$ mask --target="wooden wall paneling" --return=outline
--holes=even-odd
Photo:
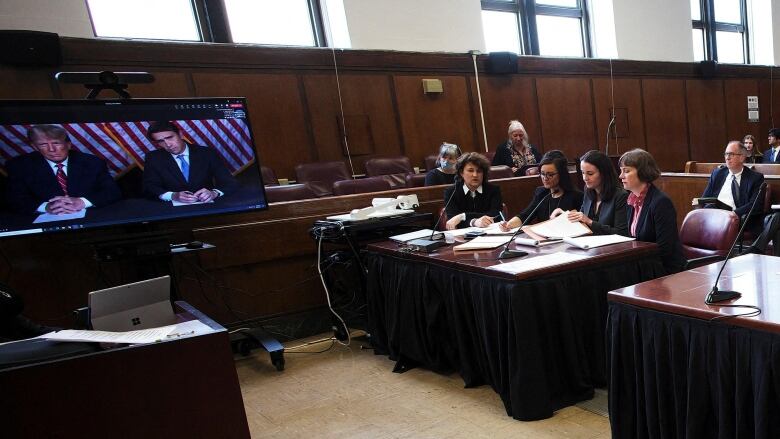
[[[155,71],[151,68],[145,70],[153,74],[155,78],[155,82],[148,84],[129,84],[127,90],[130,95],[135,98],[157,98],[190,97],[194,97],[194,91],[190,89],[189,84],[188,74],[184,72]],[[64,99],[81,99],[85,98],[89,91],[81,84],[68,84],[58,83],[58,86]],[[116,93],[110,90],[103,90],[98,97],[101,99],[121,99]],[[139,71],[144,70],[137,67],[123,67],[115,69],[118,71]]]
[[[726,129],[726,115],[724,101],[724,85],[722,80],[697,80],[686,80],[686,92],[688,113],[691,160],[705,162],[717,162],[723,160],[722,152],[728,139]]]
[[[393,106],[389,76],[380,74],[344,74],[339,76],[348,140],[356,173],[364,173],[363,162],[375,155],[386,156],[403,155],[397,127],[396,115]],[[303,78],[315,143],[320,161],[341,160],[347,162],[341,132],[341,114],[337,86],[334,75],[324,74],[305,74]]]
[[[646,149],[645,136],[645,130],[642,105],[641,84],[640,79],[614,79],[614,103],[616,118],[614,128],[610,131],[608,140],[609,144],[608,151],[609,155],[619,155],[633,148],[641,148]],[[607,130],[611,116],[613,89],[613,81],[607,78],[593,78],[593,84],[598,141],[598,148],[603,151],[607,141]],[[617,139],[614,137],[617,132]]]
[[[556,149],[563,151],[567,157],[575,157],[598,146],[598,137],[595,131],[593,108],[593,98],[590,85],[590,80],[586,78],[536,78],[540,121],[545,151]]]
[[[48,99],[57,98],[52,87],[53,77],[57,70],[37,69],[28,69],[0,67],[0,98],[5,99]]]
[[[748,119],[747,100],[747,96],[759,96],[759,105],[760,103],[760,93],[758,80],[754,79],[726,79],[724,83],[725,104],[724,107],[726,115],[726,138],[730,140],[741,140],[747,134],[753,134],[757,139],[761,139],[760,134],[767,134],[765,133],[760,133],[760,122],[750,122]]]
[[[438,152],[439,145],[443,142],[457,143],[465,151],[479,150],[474,143],[474,122],[471,115],[466,78],[462,76],[431,75],[417,76],[395,75],[393,79],[404,144],[405,154],[412,162],[412,166],[423,166],[425,157]],[[424,94],[421,80],[425,78],[429,79],[433,78],[442,80],[444,93],[434,94]]]
[[[689,160],[686,97],[683,80],[675,79],[642,79],[642,97],[647,150],[653,155],[661,169],[665,171],[680,171],[684,169],[685,162]]]
[[[248,101],[250,119],[261,164],[271,167],[279,178],[294,179],[294,164],[315,161],[313,140],[309,136],[306,128],[311,122],[306,118],[298,82],[297,75],[284,73],[274,74],[207,73],[192,73],[197,95],[206,97],[219,96],[245,96]]]
[[[503,144],[508,139],[507,128],[510,120],[516,119],[522,122],[528,132],[531,143],[539,148],[543,146],[541,134],[534,78],[517,75],[480,75],[480,86],[489,150],[494,152],[499,144]],[[476,151],[484,151],[482,131],[475,80],[472,76],[469,81],[474,102],[473,114],[475,115],[478,141]]]
[[[754,133],[758,149],[762,152],[768,148],[767,135],[769,129],[772,128],[772,112],[773,112],[771,96],[771,84],[767,73],[767,78],[761,78],[757,79],[759,94],[759,102],[760,122],[758,127],[753,128],[757,131]]]

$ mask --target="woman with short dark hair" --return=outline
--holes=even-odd
[[[629,228],[629,236],[635,237],[638,241],[654,242],[658,245],[662,262],[668,273],[675,273],[681,271],[684,267],[686,262],[679,239],[676,218],[676,211],[672,202],[667,195],[658,189],[652,183],[662,174],[651,154],[641,149],[634,149],[623,154],[619,160],[620,170],[620,179],[625,189],[630,192],[627,201],[628,205],[626,215]]]
[[[462,155],[458,160],[456,167],[457,177],[454,184],[446,189],[444,195],[447,216],[446,229],[451,230],[468,226],[477,227],[486,227],[493,223],[495,218],[499,213],[502,207],[502,202],[500,188],[488,183],[490,164],[485,156],[475,152],[471,152]]]

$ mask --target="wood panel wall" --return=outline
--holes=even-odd
[[[130,91],[135,97],[246,96],[260,162],[273,168],[279,177],[293,179],[296,163],[346,159],[349,149],[356,174],[362,173],[364,161],[375,156],[407,155],[416,167],[444,141],[458,143],[465,151],[484,150],[477,86],[470,55],[456,54],[278,48],[227,45],[86,40],[62,38],[64,64],[58,68],[0,67],[0,98],[80,98],[87,93],[81,86],[57,84],[52,75],[57,71],[149,71],[158,78],[154,84],[132,85]],[[780,105],[775,89],[780,85],[768,67],[720,66],[715,77],[702,78],[697,64],[520,57],[518,74],[496,75],[486,71],[486,56],[479,56],[479,82],[489,150],[506,140],[507,121],[518,118],[525,124],[532,142],[542,150],[560,149],[571,157],[607,145],[609,154],[619,154],[637,146],[650,150],[665,171],[682,170],[686,161],[719,161],[725,142],[751,132],[765,150],[766,131],[775,123],[769,110]],[[266,212],[192,220],[175,225],[185,235],[217,244],[217,249],[174,260],[183,297],[224,323],[268,317],[322,306],[325,300],[314,271],[316,246],[307,233],[314,220],[369,204],[372,194],[275,204]],[[69,310],[86,302],[86,292],[121,276],[121,268],[112,272],[91,261],[89,248],[72,244],[74,235],[20,238],[0,241],[0,274],[26,296],[29,314],[51,323],[67,324]],[[513,212],[527,203],[538,178],[520,178],[500,182]],[[413,190],[423,201],[422,211],[434,212],[441,204],[441,187]],[[758,94],[762,119],[756,124],[746,121],[746,95]],[[441,79],[444,93],[424,95],[422,78]],[[607,127],[614,112],[615,128],[607,137]]]

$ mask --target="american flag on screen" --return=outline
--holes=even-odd
[[[119,176],[136,166],[143,168],[144,154],[157,148],[145,137],[149,122],[102,122],[100,123],[83,123],[59,124],[68,131],[73,147],[80,151],[92,154],[105,160],[112,176]],[[173,121],[180,129],[184,140],[189,143],[214,148],[222,158],[229,171],[235,175],[254,162],[254,153],[248,125],[244,119],[220,119],[216,120],[187,120]],[[0,125],[0,165],[14,157],[33,151],[26,136],[26,132],[30,125]]]

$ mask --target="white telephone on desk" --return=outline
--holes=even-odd
[[[395,198],[374,198],[372,201],[372,206],[360,209],[354,209],[348,214],[336,215],[327,217],[328,220],[339,221],[361,221],[376,218],[381,218],[414,213],[414,208],[419,207],[419,202],[417,196],[413,195],[402,195]]]

